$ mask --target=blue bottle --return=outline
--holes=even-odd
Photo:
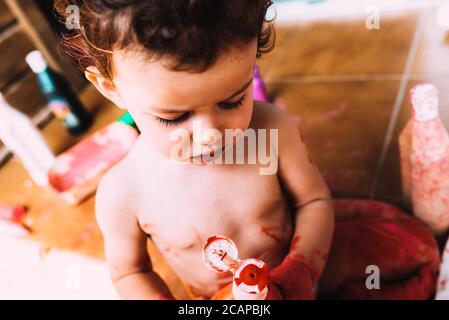
[[[65,126],[70,133],[74,135],[84,133],[90,126],[92,122],[92,117],[85,109],[79,100],[77,96],[71,89],[63,77],[50,69],[41,52],[36,50],[29,53],[26,57],[26,61],[34,73],[36,73],[38,80],[40,89],[46,98],[49,108],[53,113]]]

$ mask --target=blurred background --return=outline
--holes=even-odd
[[[311,155],[319,167],[334,196],[382,200],[406,209],[402,196],[398,138],[410,116],[409,90],[418,83],[432,82],[440,92],[440,110],[444,124],[449,127],[449,18],[448,1],[415,0],[326,0],[322,1],[276,0],[270,15],[276,15],[277,42],[275,49],[257,62],[270,99],[286,110],[300,126]],[[19,220],[23,233],[11,231],[10,225],[0,228],[0,298],[115,299],[115,294],[109,281],[104,259],[102,238],[95,221],[94,210],[95,196],[90,196],[71,205],[54,189],[36,184],[17,156],[12,156],[9,147],[0,142],[0,206],[23,206],[26,212]],[[0,90],[8,104],[26,116],[39,130],[46,144],[54,155],[59,155],[119,118],[124,113],[99,95],[84,79],[61,49],[58,37],[58,25],[53,17],[52,1],[14,0],[0,0]],[[49,94],[42,91],[42,81],[24,60],[28,53],[37,49],[42,53],[50,68],[63,77],[61,93],[73,92],[92,117],[92,125],[80,135],[72,135],[49,107]],[[150,243],[149,249],[155,258],[156,268],[169,283],[178,297],[186,297],[177,277],[171,273]]]

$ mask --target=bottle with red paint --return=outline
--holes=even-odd
[[[449,227],[449,135],[439,115],[438,90],[432,84],[425,84],[414,87],[411,91],[410,95],[412,106],[412,118],[401,135],[400,143],[401,153],[401,165],[403,180],[403,188],[406,199],[410,198],[414,214],[430,227],[435,234],[443,234]]]
[[[233,274],[233,281],[231,284],[217,292],[212,298],[212,300],[281,300],[281,295],[275,286],[272,285],[270,279],[270,271],[263,261],[255,258],[240,260],[238,257],[238,249],[234,242],[229,238],[222,236],[215,236],[208,239],[203,249],[203,259],[207,267],[216,272],[226,272],[231,271]]]

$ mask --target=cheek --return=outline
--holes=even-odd
[[[239,128],[243,130],[249,129],[248,128],[252,118],[253,110],[253,101],[252,97],[253,96],[249,97],[248,98],[242,106],[241,109],[234,118],[235,124],[235,128]]]

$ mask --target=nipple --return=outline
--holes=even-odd
[[[231,271],[233,274],[233,281],[232,292],[235,299],[240,300],[264,300],[268,292],[268,285],[270,281],[270,276],[268,268],[263,261],[255,258],[246,259],[242,260],[238,258],[238,249],[234,242],[230,239],[224,236],[215,236],[209,238],[203,248],[203,259],[207,267],[212,270],[218,272],[226,272]]]

